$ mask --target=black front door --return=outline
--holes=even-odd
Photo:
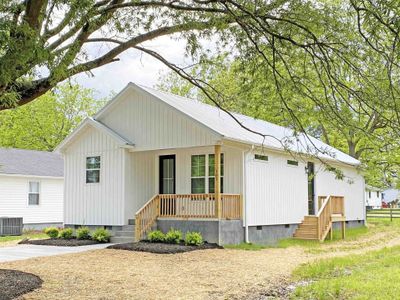
[[[176,176],[175,165],[175,155],[167,155],[163,156],[159,156],[159,193],[162,194],[175,194],[175,181]]]
[[[314,177],[315,179],[314,168],[314,163],[310,162],[307,163],[308,177],[308,214],[311,215],[315,215],[315,182]]]

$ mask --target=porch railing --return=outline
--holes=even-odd
[[[202,218],[207,219],[218,218],[218,214],[216,204],[216,198],[215,194],[159,194],[161,195],[156,195],[151,199],[136,213],[135,220],[135,232],[136,240],[142,239],[151,228],[155,222],[159,217],[164,218],[179,218],[183,219],[192,218]],[[221,194],[221,200],[220,204],[221,214],[220,212],[221,219],[242,219],[242,199],[240,194]]]
[[[317,216],[317,235],[319,240],[321,241],[325,240],[326,236],[330,233],[332,239],[332,228],[334,220],[333,216],[338,215],[344,217],[345,212],[344,209],[344,197],[340,196],[330,196],[326,197],[321,195],[318,199],[319,210]],[[345,227],[344,222],[342,218],[340,218],[342,225],[342,237],[344,238]]]

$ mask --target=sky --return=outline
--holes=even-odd
[[[114,92],[118,92],[130,82],[132,82],[152,87],[156,85],[161,74],[166,74],[169,70],[166,66],[154,58],[146,54],[131,48],[117,57],[121,60],[92,70],[92,74],[87,74],[83,73],[79,74],[72,79],[84,87],[90,88],[95,90],[95,96],[99,98],[107,97]],[[148,43],[143,44],[145,47],[156,51],[172,62],[185,65],[190,63],[189,59],[184,57],[185,47],[185,42],[168,37],[162,37]]]

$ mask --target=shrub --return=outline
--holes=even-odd
[[[197,232],[187,232],[185,236],[185,244],[187,245],[198,246],[202,244],[203,244],[203,239],[201,233]]]
[[[92,235],[92,239],[102,243],[109,242],[111,235],[109,231],[105,229],[99,228],[94,231]]]
[[[73,230],[70,228],[65,228],[59,231],[59,238],[66,239],[71,239],[73,236]]]
[[[165,236],[165,241],[166,243],[177,244],[182,240],[182,232],[178,230],[175,230],[171,228]]]
[[[44,233],[48,235],[51,238],[57,238],[59,234],[59,229],[55,227],[49,227],[44,229]]]
[[[90,233],[90,229],[87,227],[81,227],[76,230],[76,235],[77,239],[83,240],[88,239],[92,238],[91,237]]]
[[[148,237],[149,241],[154,243],[159,242],[164,242],[165,240],[165,234],[158,230],[153,231],[149,232]]]

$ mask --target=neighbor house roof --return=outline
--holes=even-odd
[[[288,149],[295,152],[316,155],[321,158],[338,161],[346,164],[355,165],[359,165],[360,161],[332,147],[313,137],[303,134],[294,135],[294,131],[290,129],[262,120],[257,119],[237,113],[231,113],[237,120],[230,115],[217,107],[206,104],[202,102],[175,95],[170,93],[159,91],[155,89],[130,83],[129,85],[134,88],[143,90],[182,112],[220,134],[226,139],[232,140],[249,144],[283,150]],[[266,135],[264,137],[256,133]]]
[[[63,177],[63,160],[61,155],[56,153],[50,152],[40,151],[9,148],[0,148],[0,175],[4,174],[11,175],[45,176],[46,177]]]
[[[367,190],[374,191],[383,191],[383,189],[377,187],[371,186],[366,184],[365,187]]]

